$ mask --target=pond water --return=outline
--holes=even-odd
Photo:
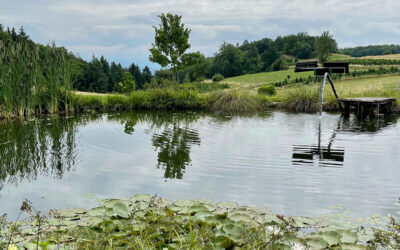
[[[130,197],[136,194],[150,194],[172,199],[212,198],[216,201],[235,201],[242,205],[266,206],[279,214],[313,216],[329,213],[333,206],[341,205],[349,209],[354,217],[362,217],[374,214],[397,214],[400,209],[398,205],[400,194],[400,125],[397,117],[384,120],[360,121],[353,117],[346,119],[337,114],[323,114],[321,118],[313,114],[292,114],[278,111],[238,117],[220,117],[202,113],[163,113],[153,112],[101,114],[25,121],[1,121],[0,126],[0,213],[7,213],[11,218],[17,215],[23,198],[31,200],[35,208],[45,212],[54,208],[80,207],[89,208],[96,205],[98,199],[112,197]]]

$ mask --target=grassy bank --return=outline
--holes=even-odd
[[[335,88],[340,98],[355,97],[393,97],[397,98],[396,106],[400,105],[400,75],[393,75],[395,76],[373,77],[363,78],[339,81],[335,81]],[[269,99],[269,101],[275,101],[284,103],[284,107],[294,111],[313,112],[319,110],[320,83],[306,86],[299,86],[277,89],[277,95]],[[339,109],[332,90],[329,84],[327,83],[324,94],[324,108],[328,111],[338,111]]]
[[[323,216],[315,218],[297,216],[293,217],[273,214],[270,209],[257,207],[241,207],[233,202],[220,202],[215,204],[212,199],[185,200],[173,201],[155,196],[143,195],[136,195],[129,199],[107,199],[99,201],[99,206],[88,210],[78,209],[52,210],[46,217],[37,212],[29,201],[24,201],[21,207],[21,215],[29,215],[27,220],[8,221],[4,215],[0,220],[0,247],[11,249],[80,249],[239,249],[374,249],[378,246],[396,249],[400,245],[398,240],[399,234],[398,221],[393,219],[389,227],[390,233],[386,227],[372,229],[367,223],[390,223],[391,216],[366,218],[362,225],[341,214]]]
[[[75,101],[79,110],[87,112],[96,111],[121,110],[203,110],[212,111],[218,113],[237,113],[259,111],[265,108],[266,100],[264,97],[244,90],[222,90],[200,93],[196,90],[184,89],[165,88],[163,89],[152,89],[144,91],[136,91],[126,95],[118,94],[108,94],[104,95],[88,94],[80,92],[75,94]]]

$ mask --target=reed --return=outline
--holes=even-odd
[[[0,117],[6,118],[17,117],[26,117],[44,113],[73,112],[74,99],[71,92],[72,78],[71,64],[68,53],[65,49],[56,47],[54,42],[50,45],[46,46],[31,44],[27,40],[19,39],[15,40],[4,38],[0,42]]]

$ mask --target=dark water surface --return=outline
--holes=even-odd
[[[397,118],[383,120],[359,121],[353,117],[347,120],[336,114],[323,114],[321,119],[312,114],[291,114],[283,112],[272,112],[246,117],[218,117],[200,113],[126,113],[24,121],[1,121],[0,126],[0,213],[7,213],[12,217],[16,215],[23,198],[29,198],[36,208],[45,211],[54,208],[81,207],[87,208],[95,206],[97,199],[109,197],[130,197],[136,194],[154,194],[171,199],[212,198],[217,201],[235,201],[243,205],[267,206],[278,214],[316,216],[330,212],[331,207],[340,204],[349,209],[354,217],[362,217],[374,214],[396,214],[400,209],[398,205],[400,194],[400,125]]]

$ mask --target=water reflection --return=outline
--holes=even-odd
[[[190,150],[192,145],[200,145],[200,139],[199,135],[197,131],[186,128],[182,128],[175,125],[171,128],[167,128],[160,134],[154,134],[152,138],[152,143],[154,147],[158,152],[158,163],[157,168],[160,168],[164,170],[164,178],[171,178],[182,179],[186,168],[191,162],[190,154]]]
[[[396,117],[392,116],[385,116],[384,119],[377,119],[379,118],[371,119],[362,119],[355,116],[351,118],[341,117],[340,116],[337,131],[341,132],[362,133],[376,133],[383,129],[384,129],[395,124],[397,121]]]
[[[321,140],[321,121],[319,121],[318,130],[318,143],[315,145],[294,145],[293,148],[292,161],[293,165],[300,165],[313,166],[315,160],[317,160],[319,167],[331,167],[335,168],[339,167],[343,167],[345,151],[343,147],[339,147],[335,148],[332,147],[336,136],[336,131],[333,132],[327,146],[323,146]]]
[[[338,147],[334,148],[333,145],[336,137],[338,133],[344,133],[348,132],[355,133],[376,133],[380,130],[388,126],[395,124],[397,120],[393,117],[388,116],[383,119],[361,119],[355,116],[351,118],[342,116],[338,118],[337,126],[333,131],[327,145],[325,147],[322,143],[322,137],[321,120],[319,120],[318,129],[318,143],[310,145],[293,145],[292,164],[297,165],[313,166],[317,162],[318,167],[330,167],[337,168],[343,167],[345,151],[344,147]]]
[[[26,121],[19,120],[13,121],[2,121],[0,125],[0,190],[5,183],[12,183],[16,184],[25,179],[31,181],[35,180],[40,175],[52,176],[54,178],[61,178],[64,172],[70,170],[75,164],[77,160],[77,154],[76,147],[78,139],[76,135],[77,125],[85,122],[85,119],[66,119],[62,120],[58,119],[53,119],[49,120],[45,119],[44,120]]]

